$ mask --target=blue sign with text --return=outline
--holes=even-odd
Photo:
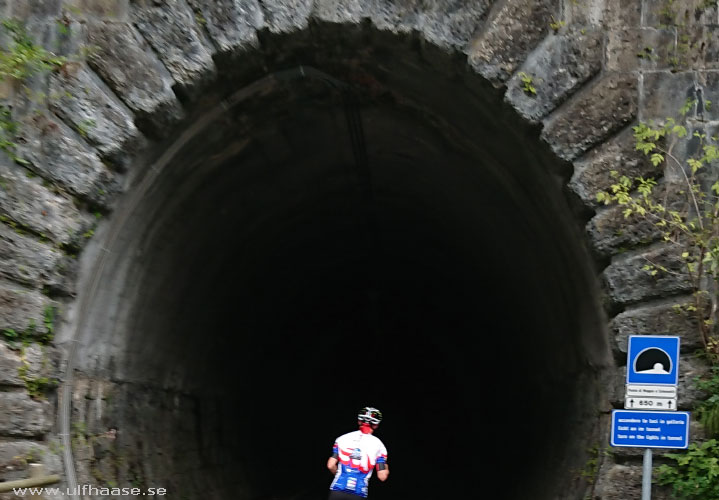
[[[678,381],[679,349],[679,336],[630,336],[628,341],[627,374],[627,384],[642,384],[677,385]]]
[[[614,410],[612,414],[611,439],[610,444],[615,447],[669,448],[680,449],[687,449],[689,442],[689,430],[690,412],[654,412],[648,411]]]

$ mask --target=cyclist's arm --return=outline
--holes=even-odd
[[[333,456],[328,459],[327,463],[327,467],[330,472],[334,475],[337,473],[337,469],[338,459],[334,456]]]
[[[389,474],[389,470],[387,464],[383,464],[384,468],[385,469],[379,470],[377,472],[377,476],[380,481],[386,481],[386,478],[387,480]]]

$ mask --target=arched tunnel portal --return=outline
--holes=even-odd
[[[323,468],[335,437],[354,428],[356,411],[365,404],[379,407],[386,417],[377,434],[388,446],[391,475],[386,484],[371,483],[372,498],[460,498],[494,484],[503,486],[503,498],[579,498],[583,485],[580,472],[587,448],[596,442],[600,409],[606,405],[599,379],[609,357],[593,262],[586,250],[579,215],[573,211],[563,188],[569,170],[503,102],[498,92],[468,70],[462,59],[407,37],[363,33],[354,43],[329,44],[301,55],[292,37],[274,37],[269,44],[283,57],[265,55],[261,65],[240,72],[228,64],[184,123],[132,170],[131,185],[83,255],[82,293],[72,321],[77,325],[76,382],[88,376],[105,392],[102,411],[74,417],[99,430],[117,428],[116,454],[124,459],[112,467],[99,461],[79,470],[110,468],[119,478],[184,491],[188,498],[323,498],[331,478]]]

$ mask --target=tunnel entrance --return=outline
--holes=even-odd
[[[566,169],[539,143],[537,131],[522,124],[501,102],[496,91],[468,72],[461,60],[411,38],[362,32],[354,43],[323,41],[327,51],[302,51],[296,39],[277,37],[265,42],[266,56],[256,70],[237,74],[229,64],[184,125],[149,155],[148,168],[135,168],[130,189],[83,258],[88,295],[76,315],[80,345],[76,359],[77,377],[103,389],[89,391],[98,404],[74,416],[98,432],[117,428],[113,467],[101,455],[77,466],[81,473],[98,480],[97,470],[111,469],[114,479],[170,488],[189,498],[323,499],[331,479],[323,466],[336,436],[355,429],[355,413],[365,404],[380,408],[386,417],[377,433],[389,449],[390,479],[386,484],[370,483],[371,498],[459,498],[501,487],[503,499],[582,498],[581,466],[597,436],[597,425],[602,404],[601,369],[608,357],[592,262],[583,246],[581,228],[562,191]]]

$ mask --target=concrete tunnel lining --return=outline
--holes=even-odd
[[[597,370],[607,357],[592,265],[555,173],[563,169],[539,141],[535,130],[523,126],[502,104],[495,93],[448,56],[431,51],[431,61],[403,51],[390,69],[380,62],[367,71],[383,89],[354,87],[359,102],[372,189],[368,202],[352,150],[341,92],[305,77],[276,82],[221,115],[176,151],[136,206],[122,200],[83,256],[86,282],[99,255],[108,254],[98,289],[81,318],[78,372],[115,384],[117,396],[92,426],[118,428],[118,447],[134,458],[146,482],[240,498],[322,498],[330,479],[322,469],[333,438],[353,427],[353,413],[365,403],[380,407],[387,417],[378,434],[389,447],[392,476],[388,484],[370,486],[373,498],[400,498],[409,494],[438,499],[476,490],[477,474],[456,475],[456,466],[478,467],[483,456],[493,461],[480,475],[510,485],[509,498],[572,498],[582,488],[575,468],[595,437],[601,397]],[[343,55],[314,62],[340,80],[351,80],[355,68],[343,66]],[[219,102],[237,82],[224,80],[207,93]],[[518,482],[507,464],[515,462],[520,449],[527,474]],[[153,170],[138,169],[130,184],[136,188]],[[285,452],[293,467],[277,465],[276,449]],[[158,144],[148,163],[169,150],[168,144]],[[426,410],[442,416],[427,429]],[[185,127],[203,115],[200,105]],[[311,423],[298,424],[310,412]]]

